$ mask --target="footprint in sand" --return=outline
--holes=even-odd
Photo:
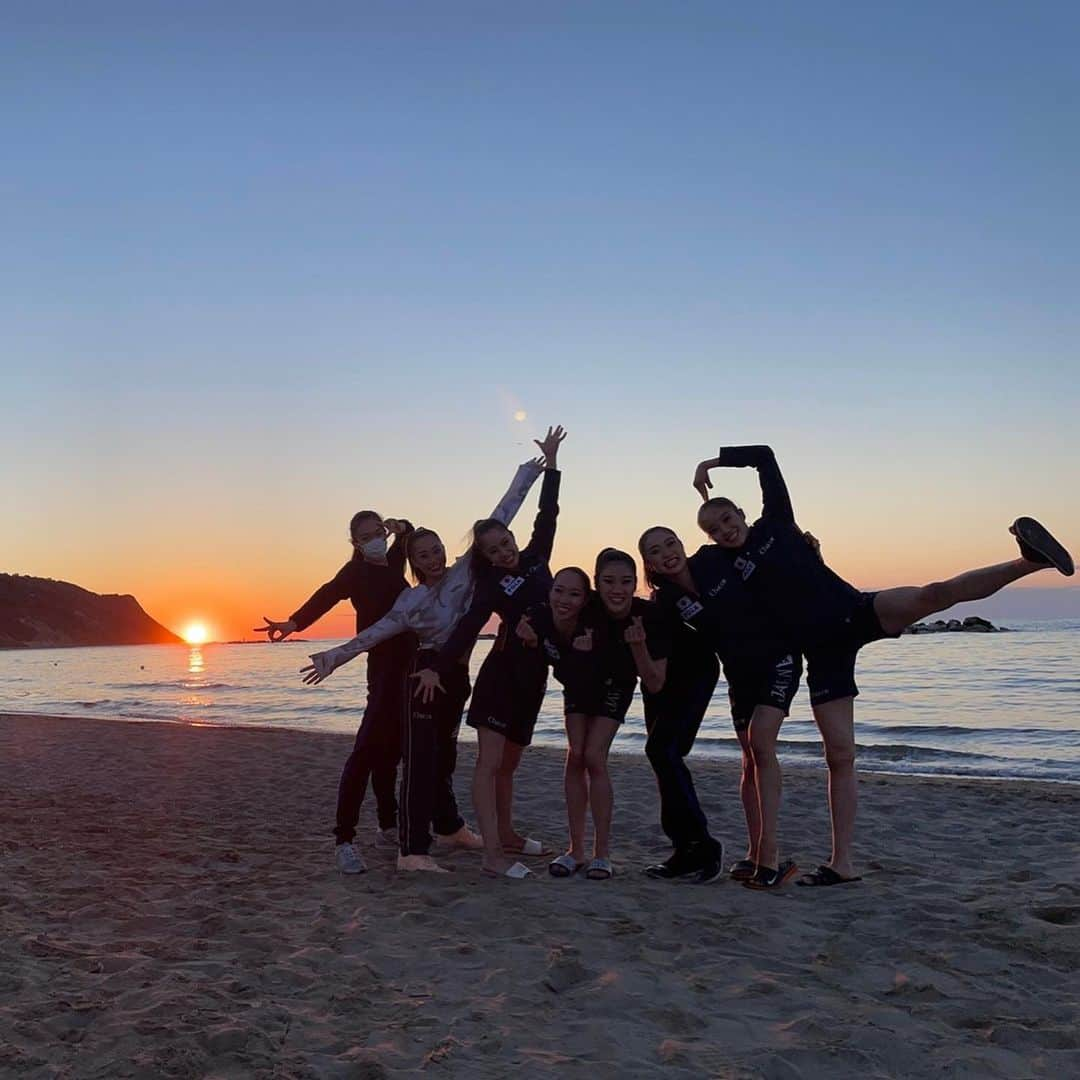
[[[580,962],[578,950],[566,946],[552,948],[548,955],[546,972],[542,979],[542,984],[554,993],[563,993],[592,979],[595,975]]]
[[[1055,925],[1066,926],[1075,924],[1080,921],[1080,907],[1070,906],[1050,906],[1046,907],[1033,908],[1030,913],[1039,920]]]

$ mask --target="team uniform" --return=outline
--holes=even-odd
[[[543,604],[529,613],[541,649],[556,678],[564,687],[564,714],[606,718],[622,723],[632,701],[639,677],[633,654],[623,638],[634,617],[641,617],[646,635],[646,647],[653,660],[668,659],[672,650],[672,628],[669,621],[654,603],[635,597],[626,618],[614,619],[597,598],[593,598],[579,616],[578,624],[570,641],[557,631],[549,605]],[[584,634],[592,630],[592,647],[588,650],[574,649],[573,639]]]
[[[379,828],[390,829],[397,825],[398,810],[395,792],[397,765],[400,758],[400,719],[404,698],[404,680],[411,663],[417,640],[411,635],[403,635],[370,650],[367,671],[367,701],[351,754],[347,760],[340,779],[334,833],[338,844],[352,842],[370,777],[376,798]],[[388,550],[385,566],[367,561],[358,551],[329,582],[325,583],[290,617],[297,631],[303,631],[345,598],[350,600],[356,612],[356,630],[361,633],[384,616],[407,586],[404,576],[405,538],[399,536]]]
[[[680,623],[674,630],[663,689],[654,694],[644,690],[642,694],[647,735],[645,752],[656,777],[660,799],[661,826],[677,852],[685,852],[695,847],[718,848],[719,844],[710,837],[705,816],[698,799],[691,774],[684,760],[691,751],[699,729],[712,698],[720,673],[719,663],[714,651],[699,633]]]
[[[738,551],[710,547],[728,562],[758,610],[783,637],[798,644],[807,661],[807,682],[813,706],[859,694],[854,672],[859,648],[884,637],[898,637],[883,630],[874,608],[874,593],[861,592],[825,565],[796,525],[788,491],[772,450],[766,446],[721,448],[717,461],[723,467],[752,467],[757,470],[763,497],[763,516],[750,527],[746,543]]]
[[[715,545],[706,545],[687,560],[696,591],[689,592],[670,580],[663,582],[657,590],[657,601],[673,611],[707,643],[721,660],[728,687],[733,724],[737,731],[746,731],[755,707],[762,705],[778,708],[786,717],[797,690],[802,670],[802,657],[785,636],[774,628],[773,622],[758,606],[726,552]],[[799,533],[804,549],[809,546]]]
[[[545,469],[538,510],[529,544],[520,551],[518,566],[510,571],[488,565],[479,574],[471,605],[444,646],[433,666],[442,676],[451,671],[460,658],[470,650],[482,628],[493,613],[498,613],[502,620],[498,635],[478,674],[466,722],[474,728],[490,728],[520,746],[529,746],[546,687],[547,663],[538,650],[526,647],[516,635],[517,622],[528,609],[546,599],[553,580],[549,564],[556,527],[560,474],[557,470]]]
[[[403,760],[399,838],[402,855],[429,854],[432,842],[431,827],[437,835],[450,836],[464,825],[452,790],[460,721],[470,690],[466,653],[462,661],[450,665],[441,673],[445,694],[437,694],[432,702],[424,705],[414,693],[411,682],[403,691],[395,722],[400,724],[401,751]],[[371,658],[392,641],[416,637],[420,643],[411,664],[411,671],[431,667],[473,599],[474,583],[470,555],[459,558],[436,583],[403,590],[385,616],[349,641],[311,659],[328,672],[366,650]],[[509,526],[539,474],[540,467],[530,462],[519,467],[508,490],[490,516]],[[401,671],[399,686],[404,685],[406,671]]]

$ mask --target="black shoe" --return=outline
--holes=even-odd
[[[695,853],[691,847],[684,849],[676,849],[670,857],[662,862],[645,868],[644,873],[651,878],[665,880],[675,880],[694,875],[700,871],[702,863],[700,853]]]
[[[724,876],[723,857],[723,846],[719,841],[709,840],[702,845],[703,857],[699,871],[688,879],[694,884],[708,884]]]
[[[1073,576],[1075,569],[1073,560],[1066,550],[1040,523],[1029,517],[1019,517],[1010,528],[1010,532],[1016,537],[1022,557],[1030,562],[1046,566],[1052,566],[1065,576]]]

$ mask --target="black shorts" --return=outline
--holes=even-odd
[[[591,717],[601,717],[610,719],[621,725],[631,704],[636,686],[636,681],[628,683],[609,678],[603,682],[585,686],[564,688],[564,715],[579,714]]]
[[[477,676],[467,715],[467,724],[474,728],[486,728],[502,734],[510,741],[522,746],[530,745],[546,688],[547,668],[538,650],[511,648],[504,651],[492,651],[484,661]]]
[[[899,637],[900,633],[888,633],[883,629],[874,607],[875,593],[861,593],[857,605],[843,621],[819,637],[815,644],[805,649],[807,665],[807,683],[812,705],[819,705],[844,698],[858,696],[859,692],[855,678],[855,669],[858,652],[865,645],[881,639]]]
[[[743,661],[725,665],[725,670],[733,725],[737,733],[747,730],[755,708],[761,705],[780,709],[785,717],[789,714],[791,704],[797,692],[802,671],[802,658],[798,653],[781,656],[774,661],[757,665]]]

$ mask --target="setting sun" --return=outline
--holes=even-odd
[[[187,625],[181,635],[188,644],[196,645],[206,643],[208,636],[208,630],[204,623],[194,622]]]

